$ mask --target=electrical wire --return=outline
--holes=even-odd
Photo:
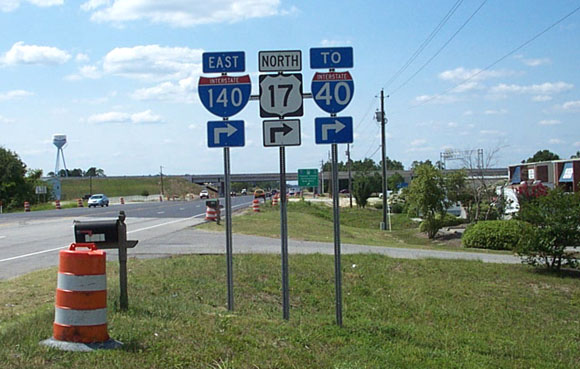
[[[386,89],[410,66],[426,47],[433,39],[439,32],[455,12],[459,7],[464,0],[457,0],[448,12],[434,29],[418,48],[405,63],[392,77],[388,80],[383,88]]]
[[[444,95],[450,91],[470,81],[482,73],[488,70],[507,58],[520,50],[565,20],[571,16],[575,13],[580,10],[580,6],[579,6],[534,36],[509,52],[484,68],[473,74],[456,85],[449,88],[438,94],[434,95],[430,98],[425,100],[418,104],[414,106],[409,107],[409,109],[413,109],[423,105],[435,99]]]
[[[468,18],[449,39],[445,42],[441,48],[439,48],[437,52],[429,59],[412,75],[404,82],[396,88],[389,94],[391,95],[397,92],[414,78],[418,74],[429,64],[430,64],[432,60],[436,58],[443,50],[463,29],[479,11],[487,2],[487,0],[484,0],[480,5]]]

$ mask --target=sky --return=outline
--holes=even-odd
[[[67,169],[99,167],[108,175],[196,174],[224,173],[223,148],[208,148],[207,121],[220,120],[204,108],[197,93],[204,52],[245,51],[246,71],[252,82],[252,94],[258,94],[258,51],[302,50],[303,92],[308,92],[315,71],[309,66],[309,48],[349,46],[354,50],[354,66],[350,71],[355,84],[352,102],[338,115],[353,117],[354,139],[350,152],[353,160],[373,159],[380,162],[380,126],[374,114],[380,107],[380,91],[384,88],[387,123],[387,155],[409,167],[413,161],[439,160],[441,152],[483,149],[492,167],[505,167],[531,157],[536,151],[547,149],[567,159],[580,149],[580,1],[498,0],[428,0],[408,1],[380,0],[329,0],[310,1],[286,0],[0,0],[0,146],[17,153],[29,169],[42,169],[45,174],[56,169],[56,148],[52,143],[53,134],[66,134],[68,143],[64,150]],[[250,101],[240,113],[231,118],[245,121],[245,147],[231,148],[231,173],[279,172],[278,148],[263,146],[259,101]],[[314,118],[329,116],[310,99],[304,99],[304,114],[301,119],[301,146],[286,148],[286,171],[320,167],[329,157],[330,145],[315,144]],[[339,145],[339,160],[345,161],[346,145]]]

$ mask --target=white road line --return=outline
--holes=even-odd
[[[46,250],[45,250],[27,254],[22,255],[4,259],[0,259],[0,262],[15,260],[27,257],[41,254],[54,251],[59,250],[65,249],[67,247],[60,247],[52,249]]]
[[[167,225],[185,221],[205,216],[205,214],[203,213],[187,218],[182,218],[168,222],[163,223],[130,231],[126,232],[129,234],[151,229]],[[49,249],[27,254],[17,256],[3,259],[0,259],[0,263],[3,262],[24,258],[41,254],[55,251],[67,248],[65,247],[59,247],[57,248]],[[249,204],[243,204],[232,208],[244,207]],[[4,238],[7,236],[0,236],[0,238]]]
[[[6,236],[0,236],[0,239],[6,238]]]

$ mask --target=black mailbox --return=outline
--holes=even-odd
[[[107,248],[115,248],[119,240],[119,220],[102,220],[98,221],[81,222],[75,221],[74,226],[75,238],[75,242],[80,243],[95,243],[97,247],[102,249]]]
[[[127,228],[125,222],[126,214],[121,210],[118,219],[112,220],[86,221],[74,221],[74,226],[75,242],[80,243],[94,243],[98,249],[117,249],[120,265],[119,269],[120,285],[120,306],[122,310],[128,309],[127,282],[127,270],[126,266],[127,260],[127,248],[132,248],[136,246],[138,241],[127,240]]]

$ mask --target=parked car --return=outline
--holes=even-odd
[[[266,195],[265,190],[257,188],[254,192],[254,198],[263,198],[265,201]]]
[[[231,191],[230,194],[231,197],[236,197],[237,195],[238,194],[234,191]]]
[[[204,189],[205,190],[201,190],[199,195],[200,199],[209,199],[209,193],[208,191]]]
[[[339,193],[344,194],[349,194],[349,190],[347,189],[343,189],[339,191]]]
[[[241,195],[243,196],[247,195],[247,188],[246,190],[245,188],[241,190]]]
[[[93,194],[88,200],[88,207],[95,207],[99,206],[103,207],[105,206],[109,207],[109,199],[103,194]]]

